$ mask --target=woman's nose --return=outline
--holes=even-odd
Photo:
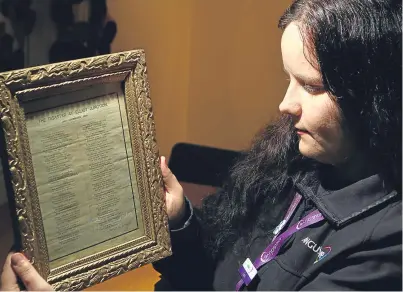
[[[287,90],[287,92],[284,98],[280,104],[279,109],[282,114],[286,114],[294,116],[300,116],[302,112],[301,106],[298,100],[298,98],[294,97],[291,96],[291,92],[288,92],[291,90]]]

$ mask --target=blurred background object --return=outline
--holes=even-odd
[[[216,189],[222,187],[229,175],[231,168],[241,156],[243,152],[189,143],[180,142],[174,145],[170,154],[168,166],[182,185],[185,194],[194,206],[200,206],[203,199],[207,196],[214,193]]]
[[[55,24],[57,29],[57,39],[52,45],[49,52],[49,62],[51,63],[71,60],[105,54],[111,53],[111,44],[116,34],[117,30],[116,23],[112,20],[108,14],[106,0],[51,0],[51,18]],[[77,6],[82,9],[77,9]]]
[[[0,0],[0,72],[46,64],[111,53],[111,44],[117,34],[117,24],[108,14],[107,0]]]
[[[26,38],[31,34],[36,22],[36,15],[35,11],[31,9],[32,0],[1,0],[0,5],[0,72],[23,68],[24,66],[24,47]]]

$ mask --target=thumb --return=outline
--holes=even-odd
[[[167,190],[170,191],[178,187],[179,183],[175,176],[171,171],[168,166],[166,162],[166,158],[163,156],[161,156],[161,168],[164,185]]]
[[[6,259],[1,276],[1,282],[0,280],[1,286],[1,291],[20,291],[20,288],[18,284],[17,278],[11,266],[11,259],[12,253],[9,253]]]
[[[25,257],[25,256],[20,253],[12,254],[11,261],[12,267],[14,271],[21,280],[28,291],[53,291],[52,287],[42,278],[31,264]]]

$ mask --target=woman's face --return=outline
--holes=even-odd
[[[320,72],[313,67],[305,57],[304,52],[309,56],[307,49],[304,45],[298,26],[294,23],[290,23],[284,31],[281,42],[281,46],[284,69],[289,77],[290,82],[284,98],[279,107],[281,113],[291,115],[293,119],[296,131],[300,138],[299,143],[299,150],[302,155],[316,160],[322,163],[337,165],[343,163],[347,157],[349,157],[352,151],[352,143],[342,125],[342,116],[341,112],[333,98],[324,90]]]

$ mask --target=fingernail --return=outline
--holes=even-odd
[[[13,255],[12,254],[11,261],[12,265],[17,266],[21,264],[22,262],[26,260],[26,258],[21,253],[17,253]]]

